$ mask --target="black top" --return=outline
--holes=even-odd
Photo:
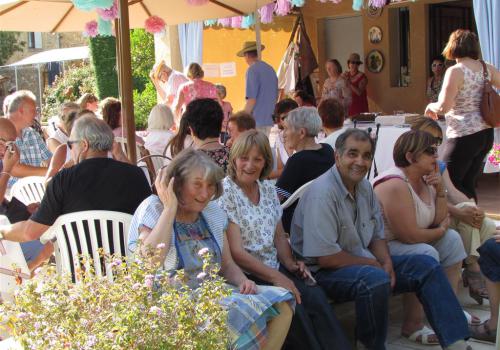
[[[288,159],[281,175],[276,184],[278,194],[284,197],[282,203],[298,189],[306,183],[320,176],[334,165],[335,161],[333,148],[327,144],[319,144],[323,147],[317,150],[306,150],[300,151],[294,154]],[[298,201],[283,211],[282,222],[284,228],[286,232],[290,233],[290,227],[294,211]]]
[[[70,168],[63,170],[56,174],[49,183],[39,209],[30,217],[34,222],[51,226],[60,215],[81,211],[92,210],[107,210],[133,214],[141,202],[151,194],[151,189],[142,170],[135,166],[107,158],[93,158],[84,161]]]

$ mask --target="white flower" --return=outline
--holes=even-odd
[[[205,272],[200,272],[197,276],[197,278],[201,280],[205,278],[207,275]]]
[[[165,246],[165,243],[159,243],[156,247],[157,249],[161,249],[165,248],[166,244]]]
[[[200,256],[203,256],[209,253],[209,249],[207,247],[203,247],[205,248],[200,249],[197,254]]]
[[[141,283],[135,283],[132,287],[133,290],[137,290],[141,287]]]
[[[156,306],[152,306],[149,310],[150,314],[151,313],[157,314],[157,316],[161,316],[163,313],[163,312],[160,308]]]

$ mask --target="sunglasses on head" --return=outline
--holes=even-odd
[[[429,146],[422,152],[424,153],[431,156],[434,156],[438,154],[438,148],[435,146]]]

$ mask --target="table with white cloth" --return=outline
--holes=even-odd
[[[373,179],[375,168],[376,168],[378,175],[384,171],[389,169],[394,166],[393,151],[396,140],[405,132],[410,131],[410,126],[407,124],[403,124],[399,125],[384,125],[380,126],[374,159],[370,173],[369,179]],[[375,136],[376,128],[376,123],[357,123],[355,127],[366,130],[370,127],[372,136]],[[438,152],[440,159],[444,151],[444,141],[443,144],[439,147]],[[345,123],[343,129],[353,128],[355,126],[351,123]],[[445,126],[444,123],[440,123],[440,125],[444,130]]]

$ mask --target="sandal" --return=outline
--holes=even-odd
[[[480,318],[474,315],[472,315],[468,312],[464,310],[463,311],[464,315],[467,321],[468,325],[472,326],[476,326],[481,324],[482,322]]]
[[[496,341],[496,330],[491,330],[488,325],[488,320],[487,320],[478,325],[473,325],[469,327],[469,330],[472,338],[479,340],[484,341],[495,343]]]
[[[438,342],[437,336],[433,330],[424,325],[421,329],[417,330],[416,331],[409,335],[402,333],[402,336],[416,343],[424,345],[439,345],[439,340]],[[435,341],[430,340],[430,339],[433,335],[436,339]]]
[[[468,270],[469,269],[464,269],[462,274],[462,278],[464,287],[469,287],[469,294],[471,298],[475,300],[478,304],[483,305],[483,299],[487,299],[489,298],[483,278],[480,272],[476,272]]]

